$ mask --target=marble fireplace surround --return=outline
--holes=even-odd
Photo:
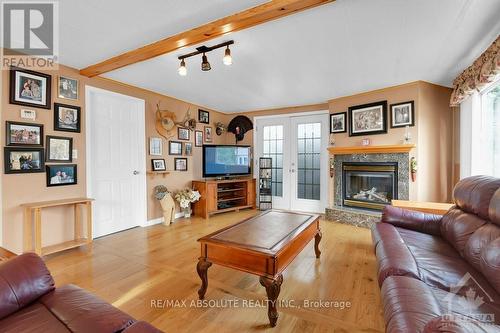
[[[398,200],[409,200],[409,189],[410,183],[409,179],[410,157],[409,152],[416,146],[412,144],[406,144],[404,145],[367,146],[363,147],[331,147],[328,149],[333,160],[334,177],[333,190],[333,207],[326,208],[325,215],[327,219],[362,227],[370,228],[375,223],[380,220],[381,213],[379,212],[360,209],[342,206],[342,164],[345,162],[397,162],[398,168]]]
[[[403,200],[409,200],[409,153],[381,153],[377,154],[360,154],[338,155],[334,155],[334,206],[342,206],[342,164],[348,162],[397,162],[398,184],[398,199]]]

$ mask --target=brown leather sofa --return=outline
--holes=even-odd
[[[396,333],[429,332],[450,332],[463,333],[500,332],[500,179],[483,176],[475,176],[459,181],[454,190],[454,206],[443,216],[410,211],[390,206],[384,209],[381,223],[377,223],[372,231],[372,235],[379,267],[378,280],[381,290],[387,332]]]
[[[133,333],[161,332],[146,322],[138,321],[97,297],[74,285],[68,285],[55,289],[54,281],[42,259],[33,253],[27,253],[9,260],[0,265],[0,332],[5,333],[11,332],[18,333],[36,332],[49,333],[77,332],[82,333],[112,333],[116,332]]]

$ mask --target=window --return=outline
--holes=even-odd
[[[481,159],[483,173],[489,175],[500,178],[500,81],[498,81],[481,93],[481,143],[482,148]]]
[[[268,157],[272,158],[272,179],[271,183],[272,191],[273,196],[283,197],[283,125],[275,125],[273,126],[264,126],[263,131],[263,157]]]

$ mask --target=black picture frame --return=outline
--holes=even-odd
[[[46,152],[46,162],[58,162],[63,163],[72,162],[73,139],[73,138],[69,137],[53,136],[49,136],[49,134],[46,138],[46,145],[47,143]],[[51,158],[52,153],[51,155],[52,150],[51,143],[52,140],[64,140],[69,142],[68,149],[68,159],[59,159]]]
[[[186,142],[184,145],[184,155],[187,156],[192,156],[193,152],[193,144],[190,142]]]
[[[414,101],[409,101],[405,102],[398,103],[392,104],[390,104],[390,127],[393,128],[397,128],[409,126],[412,127],[415,125],[415,112]],[[409,121],[399,124],[395,125],[396,116],[395,115],[395,108],[397,107],[406,106],[407,104],[410,108],[409,109],[410,114],[408,117]]]
[[[45,171],[45,167],[44,148],[14,147],[4,147],[4,170],[5,174],[9,174],[32,173],[41,173]],[[25,169],[13,169],[11,162],[11,154],[17,152],[22,152],[26,153],[35,152],[39,153],[39,166],[35,168]]]
[[[381,134],[387,133],[387,101],[381,101],[377,102],[360,105],[352,106],[348,108],[349,135],[350,137],[355,136],[363,136]],[[380,129],[369,130],[361,131],[355,131],[354,127],[354,123],[357,117],[356,113],[365,111],[371,111],[367,109],[375,109],[379,107],[382,125]]]
[[[200,109],[198,109],[198,121],[201,123],[208,124],[210,123],[209,118],[209,111],[204,110]]]
[[[182,155],[183,147],[183,143],[178,141],[169,141],[169,155],[176,155],[180,156]],[[180,146],[178,150],[179,151],[178,153],[174,153],[173,150],[173,145],[178,145]]]
[[[78,184],[77,169],[77,164],[58,164],[56,165],[46,165],[46,186],[48,187],[65,186],[76,185]],[[73,181],[71,182],[63,182],[53,183],[52,180],[52,169],[59,170],[66,170],[72,169],[73,177]]]
[[[151,161],[152,171],[166,171],[166,164],[165,159],[152,159]],[[155,162],[158,162],[161,161],[163,162],[163,168],[157,168]]]
[[[44,125],[42,124],[30,123],[10,121],[6,121],[6,129],[5,133],[6,137],[6,145],[9,146],[24,146],[39,147],[43,147],[43,143],[44,137],[43,139],[44,131]],[[23,143],[13,142],[11,137],[12,125],[35,127],[39,128],[39,143]]]
[[[174,170],[177,171],[188,171],[188,159],[186,158],[174,158]],[[182,160],[185,161],[185,168],[183,169],[179,169],[177,163]]]
[[[182,127],[178,127],[178,140],[187,141],[191,140],[190,139],[190,130],[188,128]],[[181,137],[181,133],[187,134],[187,136],[183,135]]]
[[[51,99],[52,83],[52,77],[51,75],[29,70],[24,69],[16,67],[11,67],[10,72],[9,95],[9,103],[12,104],[33,107],[45,109],[50,109],[52,103]],[[17,76],[18,73],[22,73],[31,76],[39,77],[32,79],[39,80],[45,80],[45,86],[41,94],[45,94],[45,99],[44,103],[37,103],[29,102],[26,97],[24,100],[20,100],[23,96],[16,96],[16,89],[20,84],[20,82],[16,82]]]
[[[81,127],[81,107],[79,106],[65,104],[59,103],[54,103],[54,130],[57,131],[80,133]],[[67,109],[73,110],[76,114],[77,119],[75,124],[70,126],[71,125],[63,125],[61,121],[60,112],[62,108]]]
[[[342,112],[340,113],[334,113],[330,114],[330,133],[343,133],[347,132],[347,112]],[[334,127],[333,123],[333,119],[338,116],[342,116],[343,118],[343,129],[340,130],[332,128]]]

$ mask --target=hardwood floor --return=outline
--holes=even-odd
[[[279,316],[277,327],[271,328],[268,323],[265,291],[256,276],[215,265],[209,269],[209,285],[205,298],[213,307],[191,307],[191,302],[196,302],[200,280],[196,272],[196,265],[200,250],[197,239],[220,228],[237,222],[256,213],[256,210],[217,215],[207,220],[195,218],[188,220],[178,220],[170,226],[157,225],[146,228],[136,228],[95,240],[93,244],[46,257],[46,262],[58,285],[73,283],[92,292],[138,319],[147,321],[166,332],[247,332],[258,331],[281,332],[384,332],[384,325],[379,290],[376,280],[376,263],[369,230],[327,221],[321,221],[323,236],[320,246],[322,254],[321,259],[316,260],[312,241],[283,273],[284,278],[279,299],[295,307],[278,306]],[[303,307],[305,301],[350,301],[351,307]]]

